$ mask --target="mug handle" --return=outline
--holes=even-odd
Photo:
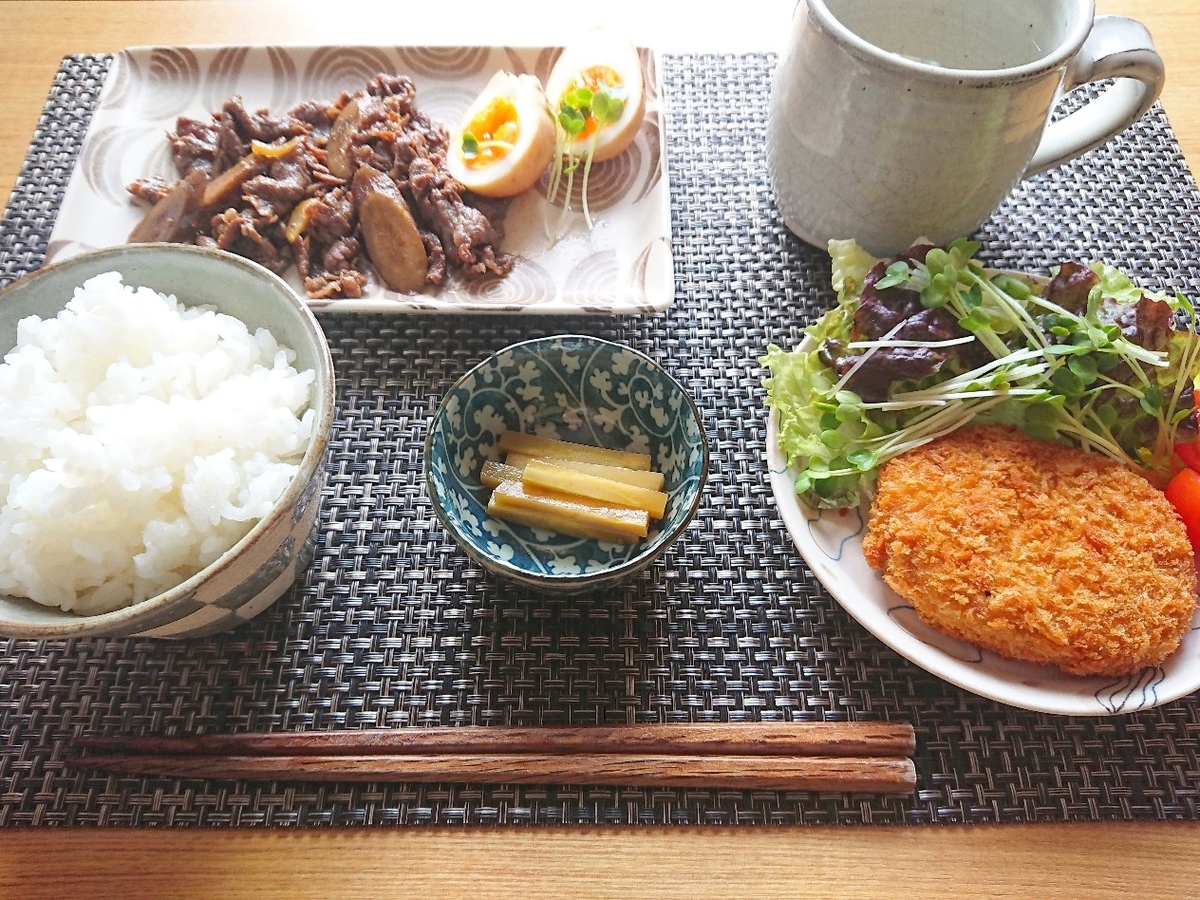
[[[1101,16],[1096,19],[1091,33],[1069,67],[1062,86],[1063,93],[1085,84],[1106,79],[1117,79],[1104,92],[1081,108],[1049,124],[1024,176],[1033,175],[1070,160],[1102,144],[1131,125],[1149,110],[1160,95],[1165,78],[1164,65],[1145,26],[1135,20],[1118,16]]]

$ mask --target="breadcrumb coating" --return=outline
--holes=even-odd
[[[1101,455],[1034,439],[1013,428],[973,425],[887,462],[881,469],[863,544],[864,557],[930,626],[1008,658],[1053,665],[1076,675],[1125,675],[1163,662],[1177,647],[1189,627],[1196,603],[1197,578],[1194,557],[1183,523],[1165,496],[1141,475]]]

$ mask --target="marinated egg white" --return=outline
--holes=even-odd
[[[585,119],[582,130],[568,142],[566,149],[576,156],[585,156],[594,138],[593,161],[603,161],[619,155],[632,142],[640,127],[645,111],[644,88],[641,63],[636,49],[627,38],[610,29],[598,28],[588,32],[576,43],[565,48],[555,64],[547,80],[545,93],[556,116],[560,111],[564,98],[581,86],[594,94],[601,90],[624,104],[621,116],[611,123],[599,123],[594,115]]]
[[[550,114],[540,80],[533,76],[500,71],[496,73],[468,110],[459,129],[452,135],[447,164],[451,174],[467,188],[482,195],[494,197],[511,197],[531,187],[548,167],[554,156],[556,141],[556,126]]]

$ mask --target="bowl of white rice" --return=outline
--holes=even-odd
[[[0,557],[0,636],[51,639],[87,636],[197,637],[231,629],[261,613],[288,591],[313,558],[334,401],[333,366],[322,328],[296,292],[270,270],[232,254],[186,245],[132,244],[82,254],[45,267],[0,290]]]

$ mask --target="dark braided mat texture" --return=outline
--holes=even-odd
[[[677,296],[673,309],[648,318],[324,317],[340,384],[322,534],[315,561],[290,594],[256,620],[224,636],[187,642],[141,640],[0,641],[0,825],[311,825],[465,823],[952,823],[1198,818],[1200,697],[1114,718],[1066,718],[1020,711],[965,693],[907,663],[855,624],[811,576],[782,526],[766,481],[761,354],[768,343],[795,344],[805,324],[832,303],[826,255],[797,241],[780,223],[766,180],[762,149],[771,56],[675,56],[664,58]],[[545,598],[508,588],[472,565],[439,528],[421,485],[421,454],[427,419],[456,376],[491,351],[528,336],[578,330],[626,342],[661,360],[690,388],[703,410],[714,460],[706,500],[690,531],[653,569],[623,589],[572,600]],[[75,737],[84,733],[182,733],[426,726],[754,720],[902,720],[916,726],[918,789],[912,797],[611,788],[203,783],[77,773],[64,767]],[[992,263],[1039,269],[1066,257],[1104,258],[1153,286],[1200,294],[1200,197],[1159,107],[1123,137],[1071,164],[1023,184],[979,236]],[[0,229],[0,284],[37,267],[110,58],[74,55],[64,60]]]

